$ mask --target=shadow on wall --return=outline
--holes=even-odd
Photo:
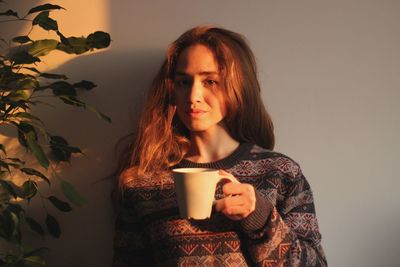
[[[79,91],[79,97],[85,102],[112,118],[112,124],[96,118],[96,114],[74,107],[65,105],[57,99],[43,98],[43,101],[50,103],[53,107],[45,105],[35,108],[34,113],[42,119],[49,132],[54,135],[61,135],[67,139],[70,145],[79,147],[87,156],[76,156],[71,159],[71,164],[61,164],[57,170],[60,177],[72,183],[75,187],[88,201],[83,207],[74,207],[70,213],[62,213],[46,202],[46,208],[48,212],[55,216],[60,223],[62,232],[60,239],[54,239],[48,234],[44,241],[35,233],[27,229],[23,229],[25,243],[35,248],[44,246],[50,249],[45,255],[48,266],[68,267],[73,266],[85,267],[98,266],[110,266],[112,251],[113,227],[113,213],[110,195],[113,184],[111,180],[103,179],[113,171],[117,163],[114,148],[116,142],[123,136],[131,132],[142,108],[149,87],[163,60],[165,52],[160,50],[121,48],[114,49],[112,42],[110,48],[101,52],[79,56],[68,61],[59,67],[48,71],[52,73],[61,73],[67,75],[69,82],[77,82],[84,79],[92,81],[98,86],[91,91]],[[44,225],[46,210],[44,210],[40,199],[35,198],[26,207],[27,215],[35,218]],[[46,183],[39,181],[39,189],[45,198],[52,195],[65,199],[58,185],[57,179],[51,178],[52,185],[50,189]],[[26,5],[33,6],[41,1],[32,1],[26,2],[16,1],[14,5],[22,8]],[[15,133],[7,132],[2,132],[6,139],[4,144],[12,143]],[[22,24],[14,28],[2,29],[13,35],[22,31]],[[113,14],[112,20],[116,19],[118,15]],[[120,44],[125,40],[118,40]]]
[[[113,121],[111,125],[99,119],[95,119],[96,115],[88,111],[84,113],[82,109],[65,105],[61,105],[55,109],[47,107],[36,111],[45,121],[49,121],[48,127],[67,134],[67,138],[74,140],[79,140],[88,147],[94,147],[100,143],[103,145],[119,138],[121,134],[131,132],[133,124],[142,108],[151,81],[157,71],[163,57],[163,53],[155,53],[143,51],[131,51],[115,53],[111,50],[100,53],[78,57],[68,62],[59,68],[52,70],[53,73],[65,73],[69,78],[69,82],[77,82],[84,79],[93,81],[98,86],[90,91],[80,91],[78,94],[81,99],[109,116]],[[60,100],[53,100],[56,105]]]
[[[52,249],[46,256],[49,266],[110,266],[109,262],[105,262],[106,254],[111,261],[112,251],[113,225],[113,213],[110,195],[113,184],[110,179],[103,179],[113,171],[117,163],[114,148],[116,142],[123,136],[131,132],[142,108],[149,86],[159,67],[164,57],[164,51],[127,51],[115,53],[110,49],[104,52],[78,57],[51,71],[53,73],[62,73],[68,76],[70,82],[77,82],[83,79],[92,81],[99,86],[90,91],[83,91],[77,94],[83,101],[95,107],[102,112],[112,118],[113,122],[109,124],[101,119],[97,119],[95,114],[78,108],[64,105],[57,99],[52,99],[48,101],[57,108],[43,106],[35,110],[35,114],[42,118],[50,132],[55,135],[61,135],[67,139],[70,145],[80,147],[87,157],[79,156],[71,159],[71,165],[65,164],[61,165],[59,176],[71,182],[89,202],[81,208],[73,207],[73,212],[65,214],[57,211],[48,205],[49,211],[60,221],[62,233],[60,240],[47,236],[43,245]],[[33,201],[29,206],[28,212],[39,219],[44,218],[45,214],[40,201]],[[57,185],[50,188],[45,184],[41,184],[41,190],[45,196],[52,195],[63,196]],[[31,244],[35,246],[40,246],[40,240],[33,232],[26,236]],[[80,261],[78,265],[74,262],[77,258]]]

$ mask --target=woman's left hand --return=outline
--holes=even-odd
[[[255,209],[256,203],[256,199],[255,190],[253,186],[249,184],[240,183],[236,182],[230,182],[223,185],[222,190],[226,197],[215,201],[215,210],[223,213],[227,217],[233,220],[240,220],[250,215]],[[236,180],[234,176],[226,171],[220,170],[219,174],[221,178],[228,177],[232,178]]]

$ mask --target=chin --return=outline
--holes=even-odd
[[[187,129],[191,132],[203,132],[211,130],[213,131],[214,130],[218,131],[224,129],[222,130],[226,130],[226,128],[223,122],[222,117],[220,120],[216,119],[217,120],[181,120]]]
[[[204,132],[208,130],[208,128],[206,127],[198,127],[188,126],[190,127],[186,127],[190,130],[188,131],[195,132]]]
[[[195,124],[191,124],[186,126],[188,128],[190,132],[200,133],[209,131],[211,133],[217,133],[221,131],[226,131],[225,127],[223,125],[219,124],[206,125],[202,124],[203,125]]]

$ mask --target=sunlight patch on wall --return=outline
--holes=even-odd
[[[60,32],[64,34],[67,37],[75,36],[76,37],[86,36],[96,31],[102,31],[109,32],[110,27],[109,22],[108,11],[109,7],[108,0],[87,0],[83,1],[65,0],[58,0],[55,4],[62,6],[66,10],[55,10],[50,13],[50,17],[54,19],[58,22]],[[79,56],[75,55],[71,55],[58,51],[53,51],[45,57],[45,62],[38,64],[38,69],[44,72],[48,72],[61,66],[70,60]],[[39,27],[35,27],[31,33],[31,38],[36,39],[43,38],[50,39],[54,38],[58,40],[58,36],[53,32],[46,32]],[[29,23],[21,30],[20,35],[23,35],[29,32],[30,27]],[[100,52],[101,51],[95,51],[79,55],[82,56]],[[39,5],[47,3],[49,1],[40,1],[36,4]]]
[[[50,17],[56,20],[60,31],[67,37],[77,37],[86,36],[96,31],[100,31],[109,32],[110,27],[109,23],[108,12],[109,7],[108,0],[87,0],[83,1],[63,0],[58,1],[50,4],[56,4],[66,9],[64,10],[55,10],[50,12]],[[0,144],[3,144],[7,149],[7,157],[14,157],[17,156],[26,162],[27,166],[41,169],[36,159],[31,155],[26,154],[23,147],[20,146],[17,138],[17,130],[11,126],[7,128],[2,127],[0,133]],[[60,39],[53,31],[47,32],[38,26],[34,26],[31,33],[31,22],[26,21],[7,24],[7,27],[1,29],[1,37],[7,40],[17,36],[29,35],[32,40],[42,39]],[[35,67],[42,72],[51,72],[74,58],[81,56],[90,56],[101,51],[96,51],[88,52],[81,55],[72,55],[57,51],[53,51],[43,58],[43,62],[38,63]],[[47,3],[50,1],[30,1],[15,0],[3,3],[6,9],[12,9],[18,12],[21,18],[33,7]],[[19,186],[21,181],[17,172],[9,179]],[[59,173],[67,164],[62,164],[54,166],[53,173]],[[81,157],[81,155],[73,155],[72,158]],[[28,18],[33,19],[36,15],[32,15]],[[37,180],[38,183],[43,183],[43,180]],[[42,169],[42,172],[48,174],[46,170]]]

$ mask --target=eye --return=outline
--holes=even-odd
[[[178,78],[174,80],[174,85],[177,87],[186,87],[190,85],[191,83],[191,81],[189,79],[185,78]]]
[[[206,79],[204,82],[207,87],[213,87],[217,86],[218,82],[218,81],[211,79]]]

